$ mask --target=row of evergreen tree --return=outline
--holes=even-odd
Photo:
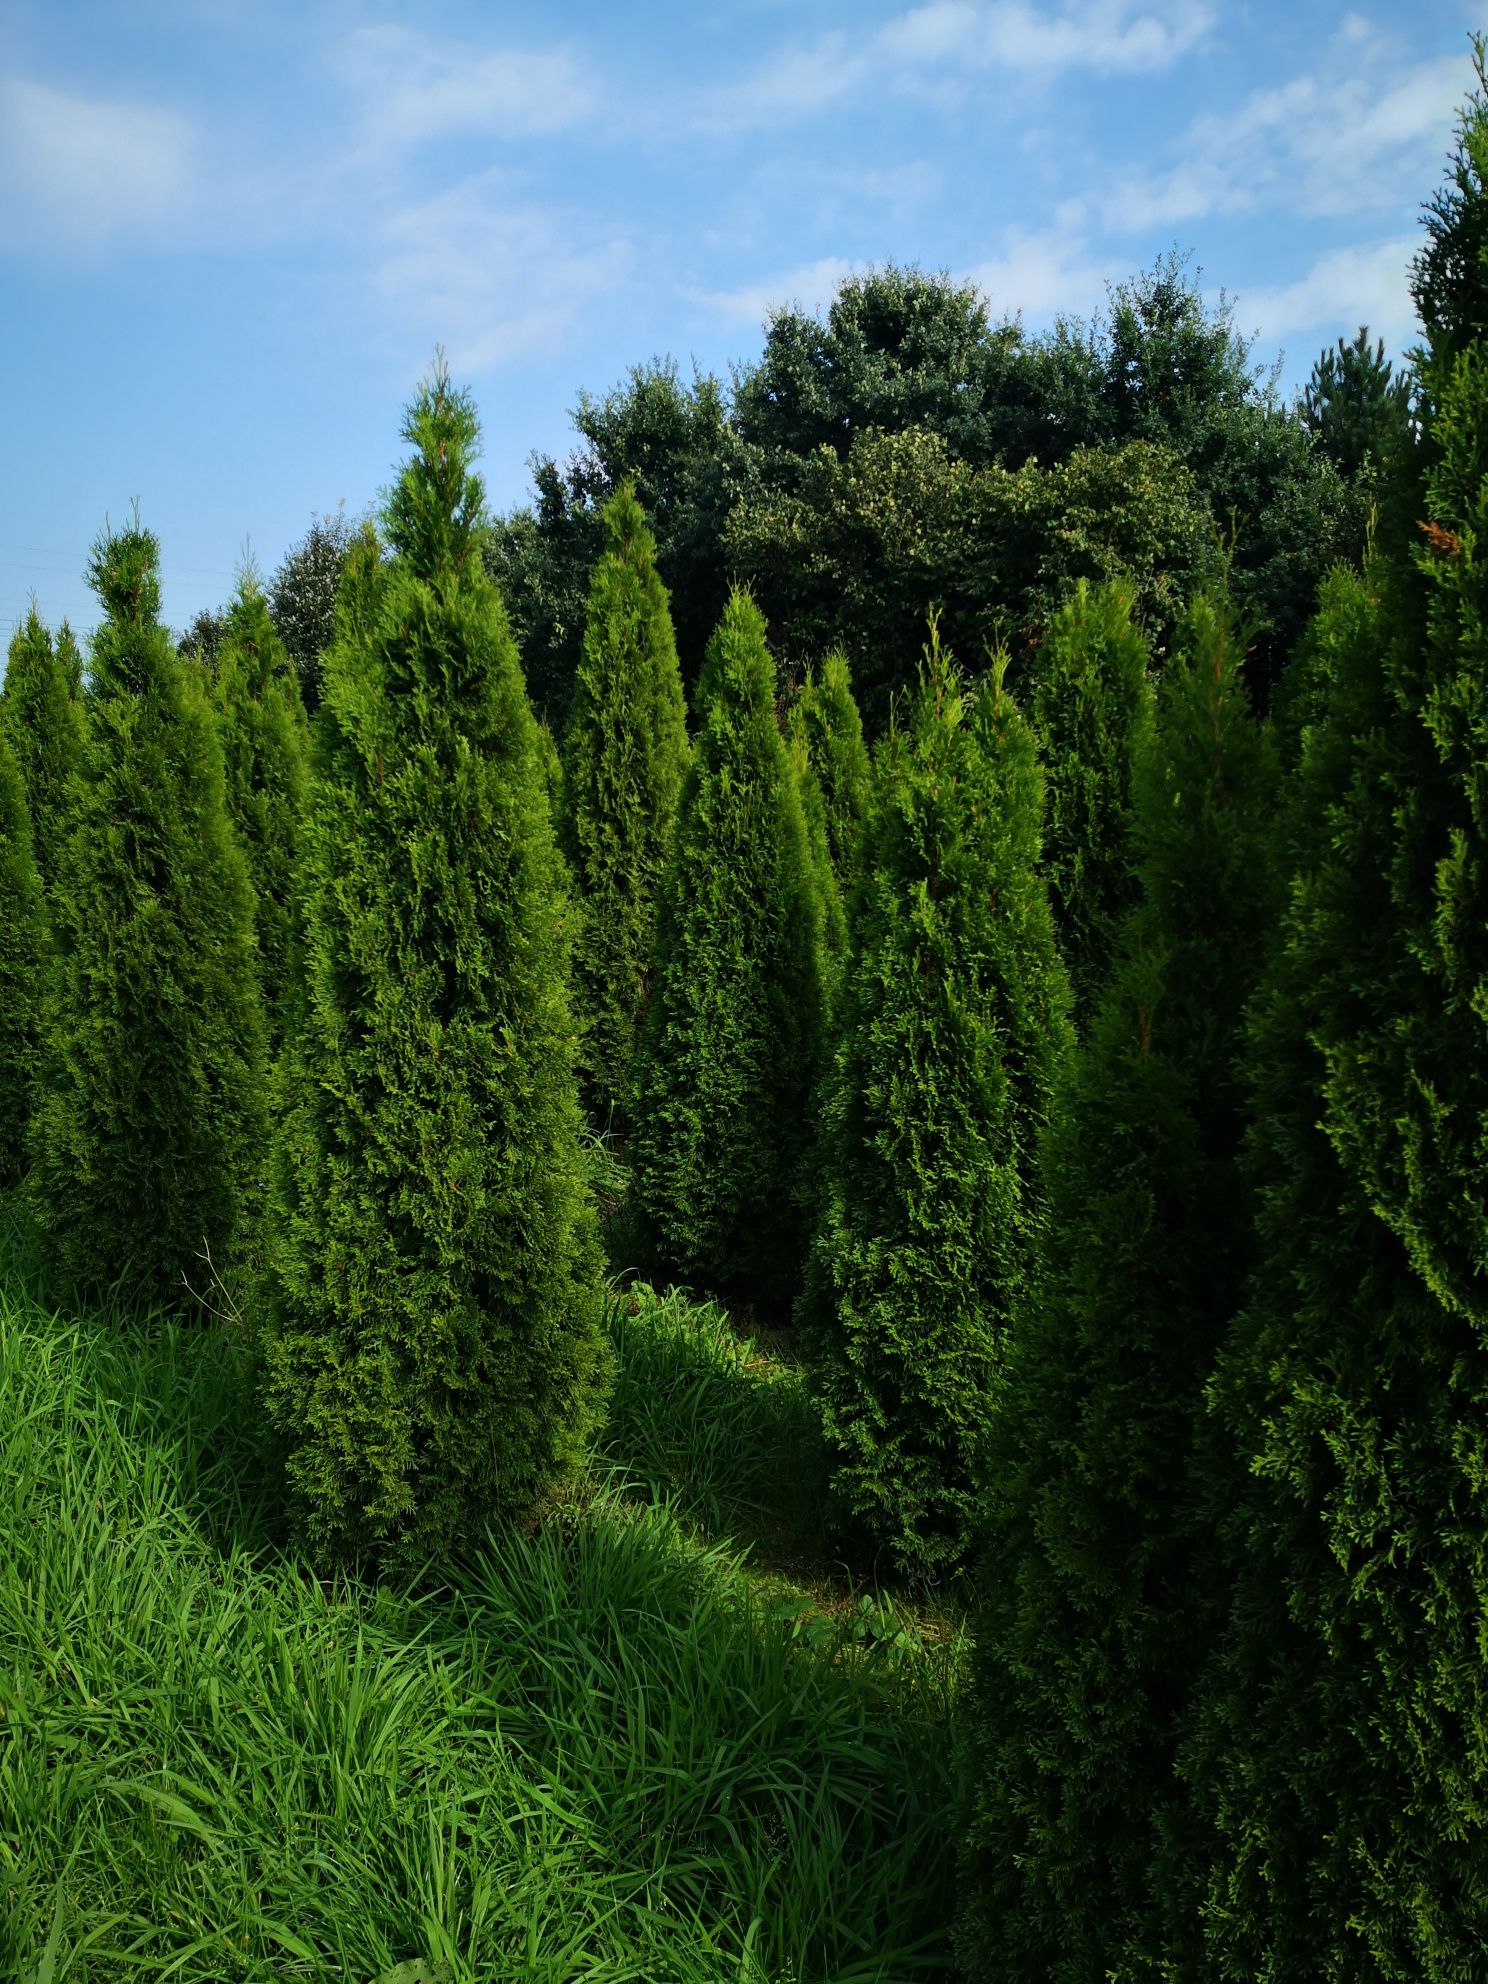
[[[736,593],[709,643],[689,731],[666,595],[633,491],[608,502],[571,716],[556,751],[533,716],[503,605],[485,569],[474,410],[438,367],[404,426],[414,454],[346,565],[313,728],[261,593],[245,581],[209,671],[181,655],[162,625],[154,540],[136,525],[101,539],[91,574],[104,611],[87,669],[32,616],[15,639],[0,708],[0,1146],[65,1279],[160,1299],[219,1276],[247,1299],[301,1536],[319,1562],[420,1564],[534,1502],[580,1451],[605,1387],[602,1242],[586,1178],[582,1118],[622,1129],[634,1184],[619,1243],[646,1264],[771,1313],[795,1302],[846,1525],[908,1577],[972,1576],[978,1599],[962,1951],[979,1978],[1474,1978],[1482,1955],[1488,1734],[1488,1300],[1482,1181],[1488,959],[1484,604],[1477,564],[1488,453],[1488,102],[1478,93],[1416,268],[1416,420],[1390,475],[1365,568],[1336,570],[1267,724],[1245,691],[1246,638],[1221,587],[1190,599],[1158,668],[1125,586],[1078,587],[1044,632],[1014,700],[1003,657],[972,678],[930,637],[919,679],[870,757],[841,655],[827,656],[782,716],[763,617]]]

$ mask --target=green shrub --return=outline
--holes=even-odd
[[[83,737],[81,709],[70,669],[77,650],[65,625],[56,646],[33,606],[11,641],[0,704],[0,722],[13,750],[31,826],[35,864],[47,892],[55,886],[68,827],[69,783],[81,760]]]
[[[960,1567],[974,1531],[978,1451],[997,1403],[1005,1335],[1028,1272],[1038,1212],[1031,1153],[1068,1040],[1067,991],[1038,862],[1043,783],[1031,734],[1002,685],[1001,666],[974,688],[964,683],[933,630],[920,687],[883,747],[875,803],[867,825],[835,1064],[825,1084],[822,1139],[823,1203],[800,1312],[834,1466],[838,1503],[905,1574],[923,1576]]]
[[[1133,756],[1150,727],[1152,711],[1148,645],[1133,620],[1134,594],[1124,581],[1111,581],[1092,588],[1082,578],[1068,602],[1054,616],[1034,659],[1031,715],[1045,765],[1047,792],[1044,857],[1056,932],[1069,973],[1078,1021],[1083,1025],[1105,984],[1117,924],[1135,896],[1134,865],[1127,832]]]
[[[38,1059],[43,994],[49,955],[46,912],[32,849],[31,826],[25,803],[22,778],[6,730],[0,726],[0,1187],[13,1185],[25,1169],[25,1133],[31,1112]]]
[[[670,1273],[710,1290],[766,1304],[787,1303],[796,1290],[804,1241],[804,1165],[810,1142],[809,1107],[823,1042],[821,908],[794,762],[776,722],[774,669],[761,616],[749,596],[736,592],[710,645],[699,692],[705,723],[684,785],[673,851],[661,892],[650,1000],[638,1047],[629,1119],[635,1195],[646,1244]]]
[[[989,1518],[983,1537],[984,1591],[966,1725],[976,1768],[975,1802],[965,1863],[964,1954],[972,1977],[1010,1980],[1208,1974],[1179,1933],[1197,1914],[1174,1909],[1167,1974],[1156,1967],[1169,1892],[1167,1850],[1193,1827],[1173,1767],[1186,1689],[1213,1641],[1217,1609],[1208,1534],[1197,1493],[1206,1380],[1250,1266],[1253,1204],[1237,1165],[1245,1110],[1237,1056],[1244,1005],[1278,916],[1280,889],[1270,846],[1277,786],[1273,751],[1248,706],[1238,640],[1222,602],[1201,597],[1182,622],[1163,680],[1157,731],[1138,754],[1132,829],[1140,896],[1122,926],[1117,966],[1061,1090],[1042,1157],[1046,1208],[1038,1266],[1012,1328],[1002,1405],[988,1446]]]
[[[289,1043],[267,1352],[268,1409],[285,1442],[298,1527],[318,1561],[420,1563],[532,1504],[581,1450],[605,1371],[597,1242],[580,1145],[567,984],[567,909],[549,816],[541,745],[503,608],[479,560],[482,488],[469,469],[479,430],[469,396],[451,389],[442,365],[413,401],[403,431],[416,450],[387,501],[388,563],[367,535],[351,548],[336,642],[327,654],[301,857],[306,1010]]]
[[[31,1145],[31,1200],[60,1274],[86,1285],[120,1284],[144,1298],[177,1298],[183,1276],[204,1287],[203,1253],[223,1262],[260,1163],[265,1139],[264,1044],[249,881],[227,819],[221,751],[205,691],[159,621],[158,545],[138,525],[100,538],[89,573],[105,613],[94,639],[83,770],[72,789],[72,825],[52,903],[58,953]]]
[[[247,861],[255,896],[255,915],[265,1004],[276,1038],[281,1028],[292,967],[294,890],[298,821],[304,797],[308,732],[295,669],[274,629],[266,600],[253,576],[244,578],[226,615],[211,686],[223,749],[228,814]]]
[[[683,693],[666,592],[655,570],[655,546],[629,481],[604,506],[606,544],[591,584],[582,653],[564,739],[561,835],[575,878],[580,919],[573,960],[575,1008],[581,1028],[581,1069],[589,1105],[603,1118],[622,1102],[646,991],[655,933],[656,898],[671,843],[688,750]]]

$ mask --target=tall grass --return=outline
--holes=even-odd
[[[93,1984],[138,1977],[216,1984],[238,1979],[467,1984],[465,1980],[886,1983],[946,1970],[951,1771],[945,1680],[936,1662],[854,1657],[847,1638],[812,1647],[755,1592],[730,1545],[699,1543],[693,1524],[766,1495],[731,1432],[681,1486],[686,1529],[663,1497],[670,1437],[654,1413],[616,1416],[604,1455],[625,1479],[565,1502],[529,1534],[504,1533],[437,1589],[322,1588],[283,1547],[271,1457],[259,1447],[248,1362],[229,1333],[115,1315],[53,1316],[15,1285],[0,1285],[0,1976],[33,1984]],[[617,1325],[631,1377],[687,1329],[679,1309],[669,1326]]]

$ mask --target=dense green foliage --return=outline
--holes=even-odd
[[[284,1439],[301,1536],[323,1564],[373,1556],[413,1565],[530,1506],[580,1451],[603,1375],[597,1242],[584,1188],[568,1000],[566,910],[540,743],[503,610],[479,559],[482,489],[470,466],[478,428],[471,403],[439,368],[411,405],[403,433],[415,447],[384,512],[392,562],[380,563],[370,538],[354,546],[338,639],[327,656],[313,775],[301,842],[306,1013],[289,1051],[267,1354],[269,1410]]]
[[[1159,726],[1139,750],[1133,825],[1141,893],[1122,927],[1119,965],[1063,1086],[1041,1159],[1047,1210],[1038,1263],[1012,1327],[1002,1402],[988,1448],[989,1496],[975,1678],[966,1716],[978,1787],[966,1861],[965,1957],[975,1979],[1040,1980],[1209,1975],[1194,1955],[1194,1909],[1174,1905],[1168,1861],[1194,1830],[1173,1769],[1186,1689],[1213,1642],[1218,1601],[1200,1480],[1205,1383],[1249,1266],[1252,1204],[1237,1167],[1245,1107],[1236,1049],[1244,1008],[1275,923],[1280,887],[1271,841],[1278,784],[1273,750],[1249,710],[1236,639],[1223,606],[1200,598],[1187,616],[1163,680]]]
[[[303,704],[311,714],[320,706],[324,657],[336,636],[336,609],[341,582],[351,549],[364,527],[338,511],[314,520],[306,534],[285,556],[268,587],[268,602],[274,626],[297,672]]]
[[[802,741],[813,780],[807,803],[811,812],[820,814],[820,825],[835,874],[845,887],[850,881],[855,864],[857,840],[869,800],[871,769],[861,718],[853,695],[848,660],[839,648],[827,653],[818,669],[809,669],[789,715],[789,732]]]
[[[29,1181],[34,1208],[62,1276],[92,1286],[122,1285],[144,1296],[179,1299],[183,1278],[200,1290],[210,1279],[202,1257],[222,1263],[261,1165],[265,1134],[263,1020],[257,987],[251,887],[227,819],[221,751],[203,683],[159,621],[158,546],[138,525],[101,537],[89,573],[105,614],[94,637],[82,774],[74,783],[71,832],[51,902],[59,957],[49,1003]]]
[[[277,1038],[290,990],[294,931],[293,911],[298,821],[304,798],[308,733],[296,672],[273,626],[266,600],[252,576],[247,575],[227,611],[211,682],[223,755],[228,815],[246,858],[254,892],[261,988],[272,1031]]]
[[[1477,78],[1447,190],[1431,209],[1413,286],[1429,339],[1420,370],[1431,421],[1419,500],[1427,546],[1385,543],[1333,641],[1324,715],[1302,738],[1296,877],[1280,955],[1252,1023],[1253,1173],[1260,1185],[1260,1268],[1220,1360],[1212,1394],[1229,1466],[1215,1499],[1233,1587],[1229,1626],[1189,1751],[1188,1776],[1218,1829],[1207,1877],[1207,1970],[1225,1976],[1370,1978],[1464,1984],[1479,1973],[1488,1921],[1482,1792],[1488,1708],[1481,1625],[1488,1606],[1488,1482],[1482,1451],[1488,1404],[1488,1247],[1482,1187],[1488,1097],[1488,860],[1481,792],[1488,740],[1484,567],[1488,449],[1488,106],[1480,41]]]
[[[22,777],[5,727],[0,725],[0,1185],[10,1186],[22,1175],[25,1164],[25,1135],[31,1112],[41,1036],[42,1003],[49,955],[47,916],[35,860]]]
[[[81,709],[70,665],[77,652],[68,629],[55,645],[33,607],[10,643],[0,707],[0,725],[13,751],[31,824],[35,862],[47,891],[55,885],[68,826],[69,781],[80,765],[83,736]]]
[[[669,1272],[708,1288],[765,1304],[787,1303],[794,1293],[804,1241],[804,1163],[810,1140],[809,1103],[823,1052],[822,910],[796,770],[775,716],[775,673],[762,616],[748,595],[734,594],[710,646],[700,690],[703,725],[683,789],[671,861],[662,888],[650,998],[638,1045],[629,1117],[635,1193],[649,1251]]]
[[[1304,420],[1326,454],[1345,473],[1356,476],[1369,460],[1377,465],[1393,460],[1406,444],[1409,416],[1409,379],[1386,359],[1382,338],[1371,347],[1363,325],[1351,343],[1342,338],[1320,356],[1304,389],[1302,411]]]
[[[688,752],[685,706],[666,594],[654,566],[654,544],[631,485],[627,483],[608,501],[604,514],[608,544],[595,569],[580,663],[564,741],[560,837],[576,883],[580,921],[573,956],[574,1003],[581,1032],[580,1064],[587,1101],[601,1118],[624,1103],[638,1021],[643,1010],[654,941],[656,900],[670,847]]]
[[[1056,951],[1046,891],[1037,867],[1044,786],[1032,735],[995,672],[978,687],[965,684],[933,633],[920,688],[882,748],[878,791],[867,829],[837,1053],[823,1101],[823,1202],[799,1312],[807,1333],[813,1381],[834,1455],[837,1502],[902,1572],[918,1576],[960,1567],[976,1528],[978,1451],[998,1406],[1005,1338],[1028,1274],[1038,1208],[1031,1156],[1068,1038],[1067,983]]]
[[[1117,581],[1091,589],[1081,580],[1072,598],[1055,614],[1035,656],[1030,714],[1045,767],[1046,791],[1043,860],[1059,945],[1069,974],[1077,1018],[1082,1024],[1105,985],[1116,927],[1134,895],[1133,855],[1126,836],[1133,761],[1152,720],[1148,645],[1134,619],[1131,588]]]

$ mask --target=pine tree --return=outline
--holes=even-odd
[[[1150,728],[1152,705],[1147,642],[1133,620],[1134,594],[1119,580],[1092,588],[1083,580],[1055,616],[1036,656],[1031,713],[1045,765],[1048,796],[1043,850],[1056,930],[1070,976],[1078,1020],[1084,1023],[1105,984],[1117,925],[1135,897],[1133,861],[1127,833],[1133,756]]]
[[[810,1139],[810,1102],[822,1051],[821,911],[795,767],[775,715],[775,675],[762,616],[747,594],[734,593],[708,649],[698,697],[705,721],[683,789],[671,861],[663,881],[649,1003],[638,1046],[629,1117],[635,1196],[643,1231],[656,1260],[670,1272],[720,1292],[771,1306],[788,1302],[796,1290],[804,1241],[804,1167]]]
[[[876,801],[867,825],[837,1052],[823,1100],[823,1199],[800,1314],[835,1470],[837,1500],[904,1573],[920,1576],[960,1568],[974,1529],[978,1451],[998,1403],[1005,1334],[1028,1273],[1038,1205],[1030,1157],[1068,1041],[1068,993],[1038,862],[1043,783],[1032,735],[1002,684],[1001,664],[977,687],[965,685],[933,629],[919,691],[884,745]]]
[[[977,1770],[966,1870],[965,1956],[976,1979],[1086,1980],[1207,1974],[1189,1946],[1184,1965],[1162,1973],[1156,1958],[1170,1847],[1192,1828],[1174,1773],[1184,1687],[1207,1653],[1218,1615],[1211,1547],[1197,1489],[1206,1380],[1249,1268],[1253,1209],[1237,1163],[1244,1118],[1238,1049],[1243,1010],[1280,905],[1271,845],[1277,786],[1274,750],[1248,708],[1237,641],[1224,602],[1200,597],[1185,616],[1165,671],[1157,732],[1144,737],[1134,775],[1133,841],[1140,895],[1121,926],[1117,965],[1062,1088],[1041,1159],[1047,1211],[1038,1264],[1012,1327],[1002,1405],[989,1445],[984,1597],[967,1719]]]
[[[629,1076],[637,1024],[644,1006],[655,931],[656,898],[670,847],[688,754],[683,693],[666,592],[655,570],[655,546],[631,484],[626,482],[604,506],[605,546],[591,584],[584,640],[564,742],[562,840],[577,884],[580,918],[573,963],[575,1006],[583,1032],[581,1064],[589,1105],[603,1117],[620,1105]]]
[[[83,770],[73,787],[72,825],[52,903],[59,955],[49,1008],[39,1096],[31,1130],[33,1206],[61,1274],[86,1286],[118,1284],[143,1298],[175,1298],[184,1274],[196,1284],[204,1251],[223,1261],[265,1142],[263,1038],[249,880],[227,820],[220,744],[205,696],[159,620],[158,545],[137,525],[99,539],[89,573],[105,614],[94,640]]]
[[[1347,476],[1357,476],[1367,460],[1388,465],[1407,442],[1409,419],[1409,375],[1396,373],[1385,356],[1382,338],[1371,348],[1366,327],[1361,326],[1352,344],[1342,338],[1319,356],[1303,393],[1300,409],[1304,422],[1323,450]]]
[[[226,613],[211,686],[223,750],[228,814],[246,858],[254,892],[262,990],[271,1033],[277,1044],[290,984],[298,823],[304,797],[308,733],[296,672],[274,629],[264,596],[253,574],[247,573]]]
[[[1213,1510],[1232,1578],[1228,1629],[1195,1719],[1184,1768],[1216,1831],[1207,1876],[1205,1974],[1288,1980],[1319,1977],[1463,1984],[1480,1977],[1488,1927],[1484,1785],[1488,1780],[1488,1672],[1481,1635],[1488,1610],[1488,1213],[1482,1187],[1488,1130],[1488,832],[1482,799],[1488,763],[1488,476],[1488,79],[1482,38],[1449,186],[1430,207],[1413,289],[1429,340],[1419,362],[1427,417],[1418,548],[1385,538],[1338,641],[1325,717],[1304,737],[1298,783],[1307,822],[1280,951],[1250,1026],[1261,1264],[1217,1365],[1211,1393],[1224,1471]]]
[[[80,706],[70,680],[71,659],[77,650],[66,627],[55,645],[33,606],[11,641],[0,707],[0,723],[12,747],[31,824],[35,864],[46,891],[55,885],[67,828],[69,780],[80,765],[83,737]]]
[[[585,1190],[567,989],[567,909],[548,809],[540,741],[504,610],[480,560],[483,490],[471,467],[479,430],[469,395],[452,389],[442,362],[411,404],[402,431],[414,449],[384,510],[393,559],[382,561],[369,534],[352,547],[325,671],[301,850],[306,1006],[287,1055],[288,1113],[276,1175],[277,1221],[266,1348],[268,1409],[287,1447],[289,1480],[301,1535],[319,1562],[418,1565],[530,1506],[581,1451],[605,1372],[597,1233]]]
[[[35,861],[22,777],[5,727],[0,727],[0,1186],[13,1186],[25,1169],[25,1135],[32,1108],[40,1042],[42,1001],[49,954],[46,914]]]

